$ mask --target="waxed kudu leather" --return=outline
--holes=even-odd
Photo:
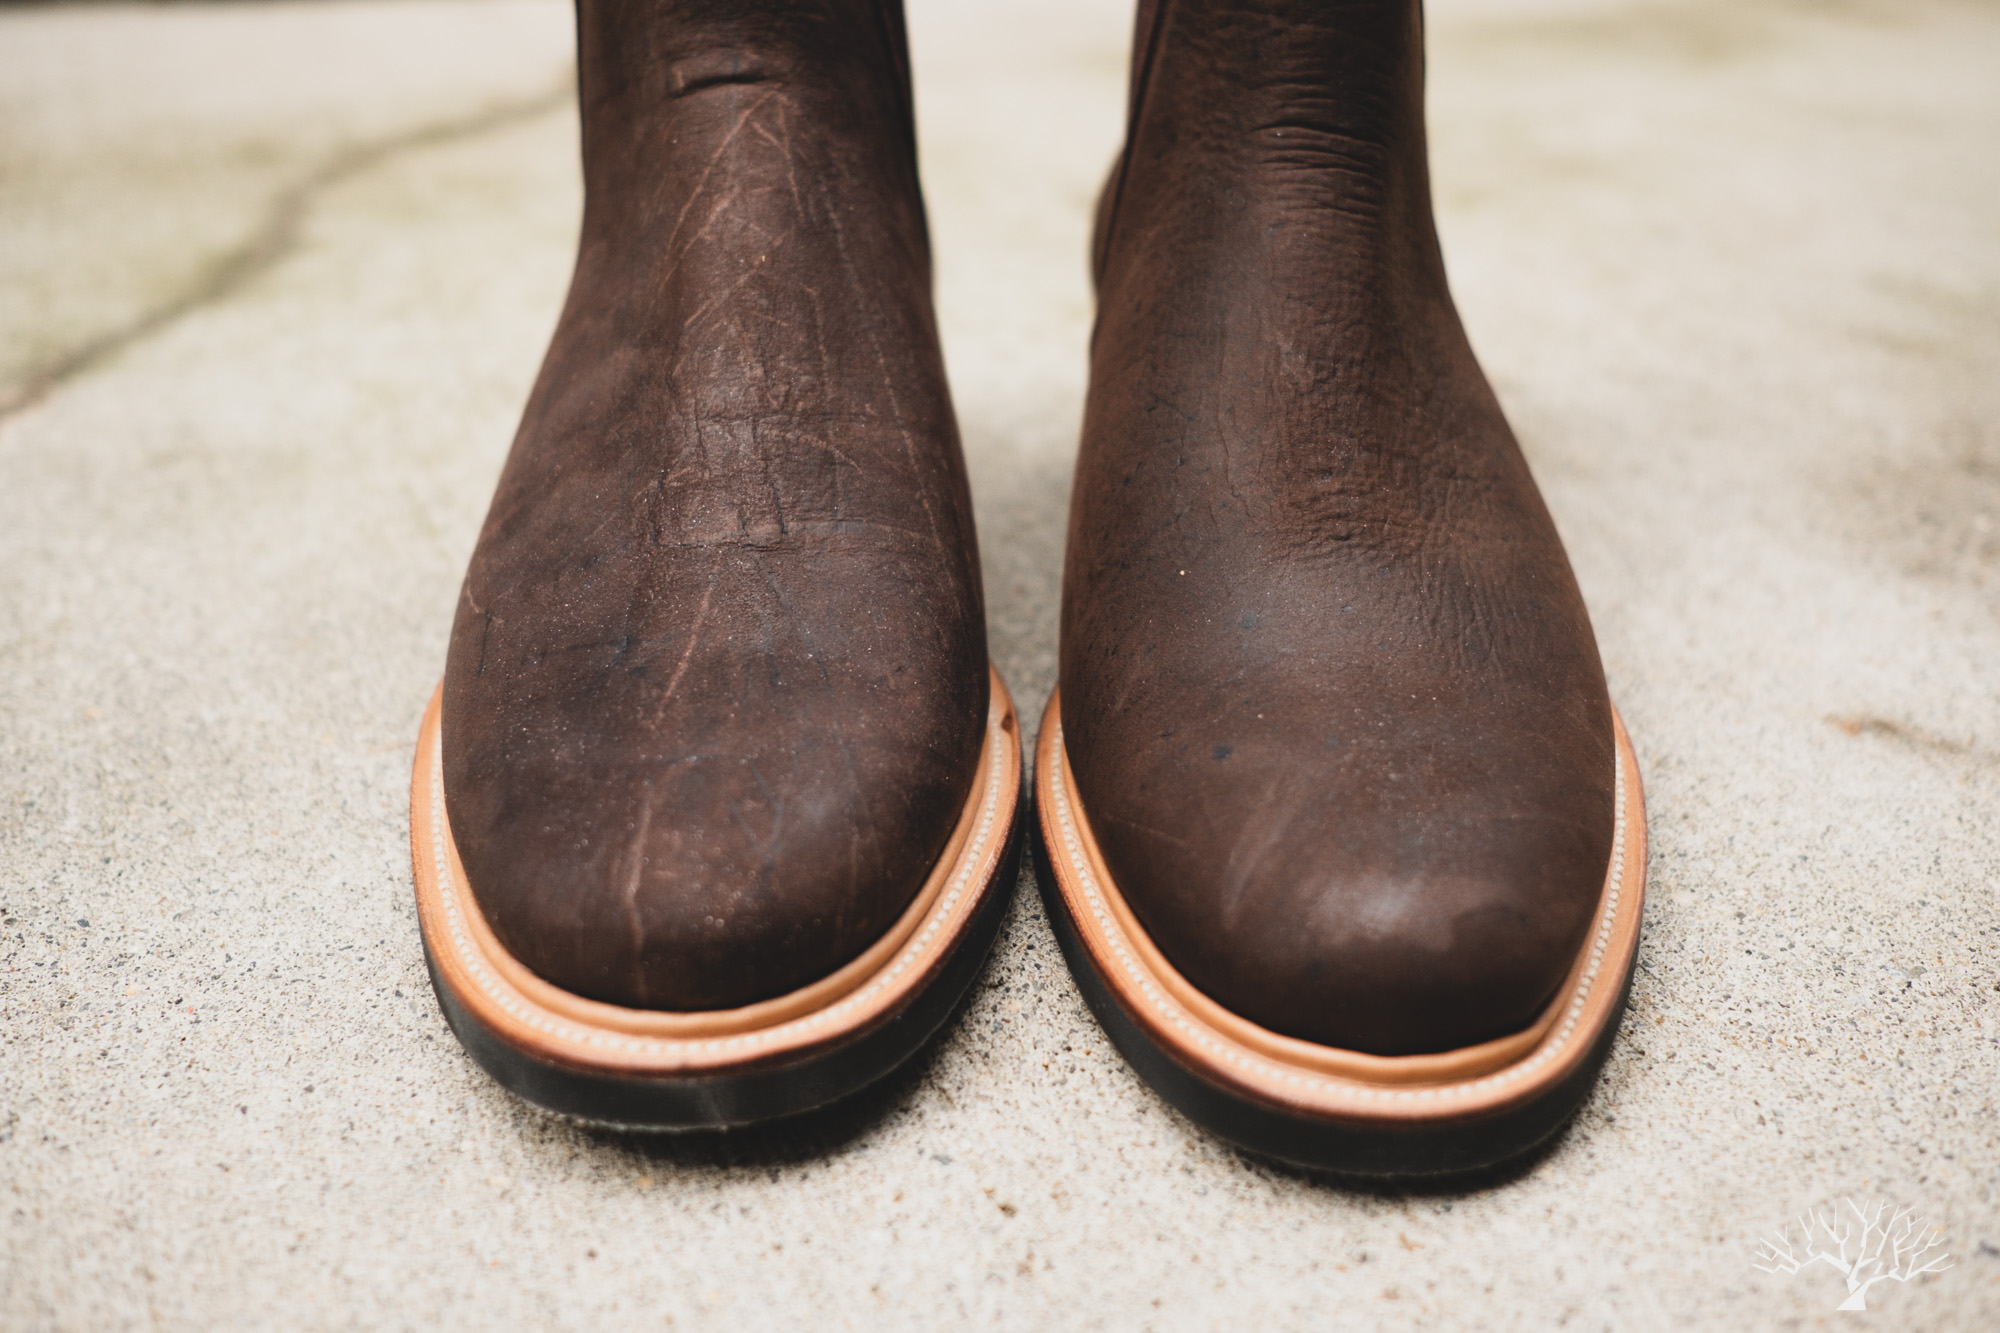
[[[1614,731],[1590,621],[1556,531],[1455,313],[1433,225],[1422,106],[1422,18],[1415,2],[1161,0],[1140,12],[1128,142],[1100,206],[1095,266],[1100,305],[1065,571],[1060,660],[1061,717],[1077,790],[1114,879],[1169,961],[1223,1006],[1284,1035],[1385,1056],[1449,1050],[1526,1028],[1544,1008],[1582,945],[1613,842]]]
[[[443,685],[443,776],[451,828],[480,908],[503,944],[541,977],[582,996],[645,1009],[704,1010],[755,1002],[813,982],[860,954],[899,917],[946,844],[978,764],[988,692],[983,610],[971,504],[934,326],[901,7],[859,0],[646,4],[580,0],[578,11],[585,209],[573,285],[464,580]]]

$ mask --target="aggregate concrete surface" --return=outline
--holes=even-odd
[[[0,1323],[8,1327],[1377,1328],[1789,1329],[1841,1324],[1838,1274],[1759,1272],[1754,1244],[1806,1207],[1885,1198],[1938,1225],[1953,1267],[1867,1293],[1874,1328],[2000,1327],[2000,207],[2000,6],[1941,0],[1438,0],[1430,14],[1433,147],[1446,253],[1465,316],[1568,540],[1649,785],[1654,843],[1644,945],[1625,1032],[1574,1129],[1524,1172],[1459,1189],[1353,1189],[1244,1159],[1171,1112],[1125,1069],[1079,1001],[1026,879],[977,998],[933,1053],[857,1104],[805,1124],[717,1138],[638,1138],[574,1127],[515,1102],[471,1064],[440,1021],[421,963],[405,842],[406,769],[473,537],[565,284],[579,206],[567,7],[558,0],[335,2],[0,9]],[[1122,0],[912,0],[913,38],[943,325],[978,498],[997,658],[1031,718],[1051,685],[1066,491],[1084,380],[1087,212],[1118,137],[1129,13]]]

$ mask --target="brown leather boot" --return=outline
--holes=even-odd
[[[1610,704],[1587,613],[1552,522],[1456,317],[1432,221],[1422,107],[1422,24],[1415,0],[1159,0],[1140,12],[1128,141],[1100,208],[1095,264],[1100,304],[1064,583],[1059,689],[1042,728],[1037,783],[1049,910],[1093,1008],[1140,1072],[1195,1120],[1250,1148],[1318,1167],[1388,1173],[1464,1170],[1518,1153],[1553,1133],[1582,1100],[1615,1032],[1636,944],[1644,874],[1644,820],[1636,765]]]
[[[442,1005],[464,1044],[506,1085],[537,1103],[593,1120],[668,1127],[737,1124],[823,1104],[887,1071],[935,1030],[977,972],[1009,893],[1021,762],[1006,690],[988,668],[973,513],[934,326],[901,10],[895,0],[619,4],[579,0],[579,57],[586,203],[573,286],[466,576],[439,695],[425,720],[413,784],[413,852],[425,945]]]

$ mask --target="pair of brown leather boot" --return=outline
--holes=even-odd
[[[1177,1107],[1236,1143],[1297,1162],[1363,1172],[1453,1171],[1506,1158],[1549,1136],[1582,1100],[1615,1032],[1637,940],[1645,837],[1636,766],[1608,698],[1589,622],[1557,535],[1452,307],[1431,218],[1422,111],[1421,18],[1415,1],[1148,0],[1139,15],[1128,139],[1100,204],[1094,255],[1100,307],[1065,569],[1059,689],[1045,711],[1035,769],[1039,882],[1074,975],[1122,1052]],[[443,680],[418,744],[411,831],[425,947],[443,1009],[466,1046],[502,1083],[541,1105],[599,1122],[671,1128],[738,1125],[819,1106],[893,1069],[941,1025],[979,971],[1012,891],[1024,828],[1021,735],[1007,691],[988,665],[973,513],[935,330],[902,17],[896,0],[578,3],[586,206],[574,283],[464,583]]]

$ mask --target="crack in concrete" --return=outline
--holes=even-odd
[[[308,173],[278,191],[265,206],[261,220],[240,243],[209,262],[182,291],[118,327],[93,336],[34,367],[13,388],[0,387],[0,422],[35,405],[60,385],[90,371],[202,309],[225,301],[299,249],[304,222],[321,195],[357,176],[405,153],[481,136],[556,111],[574,98],[574,79],[565,79],[560,85],[531,97],[499,103],[469,114],[429,123],[341,148]]]

